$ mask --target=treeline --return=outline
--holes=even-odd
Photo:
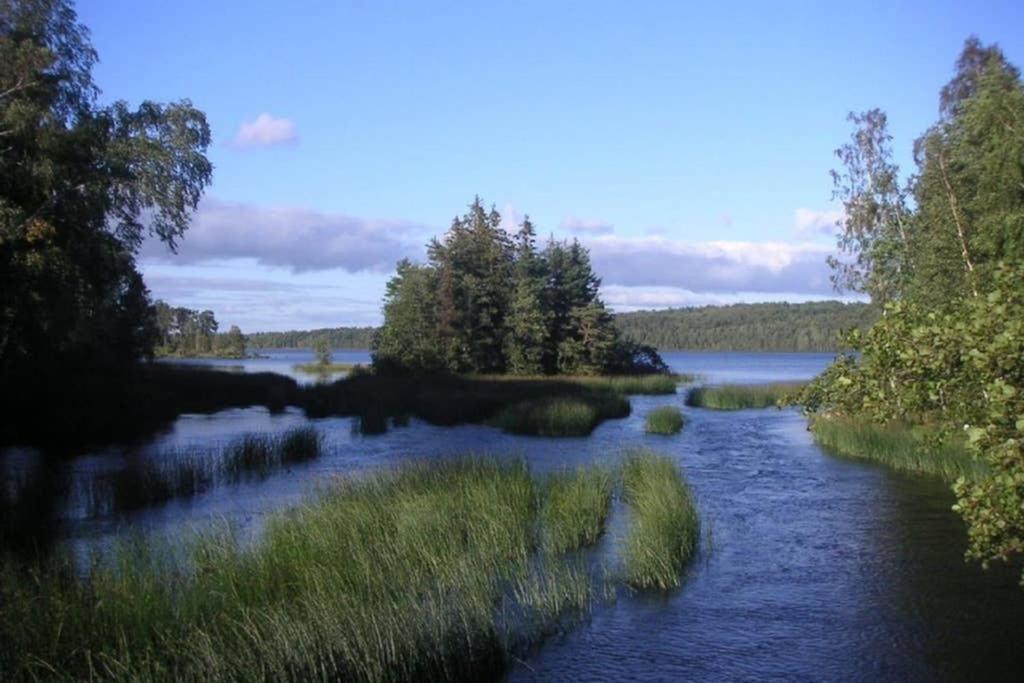
[[[302,331],[268,332],[251,333],[248,337],[250,347],[258,349],[314,348],[320,340],[325,340],[329,348],[336,349],[369,349],[372,344],[373,337],[378,328],[372,327],[341,327],[337,328],[326,328]]]
[[[878,317],[878,309],[863,303],[846,304],[836,301],[797,303],[761,303],[631,312],[615,315],[615,322],[624,335],[635,342],[665,349],[732,351],[821,352],[834,351],[840,346],[840,334],[853,329],[867,329]]]
[[[592,270],[588,251],[576,241],[569,243],[550,240],[543,249],[537,249],[535,230],[527,217],[515,236],[510,236],[501,225],[501,216],[493,207],[487,212],[478,197],[463,216],[455,218],[448,232],[428,245],[428,262],[420,266],[402,259],[387,287],[384,305],[384,323],[373,342],[374,366],[381,371],[508,373],[523,375],[639,373],[668,371],[655,349],[624,340],[614,324],[612,315],[598,295],[600,280]]]
[[[243,358],[246,354],[247,339],[238,327],[233,325],[227,333],[218,334],[219,325],[212,311],[208,310],[199,311],[183,307],[173,307],[159,299],[155,305],[155,316],[157,332],[157,341],[153,352],[158,356],[181,356],[185,357],[209,355],[232,358]]]
[[[843,202],[845,215],[839,240],[841,256],[833,261],[837,285],[868,294],[885,312],[866,333],[852,335],[850,345],[860,353],[837,362],[803,394],[803,403],[822,418],[841,417],[893,425],[919,425],[928,438],[925,447],[937,452],[946,444],[966,444],[991,475],[956,483],[957,509],[968,523],[969,555],[984,562],[1019,558],[1024,551],[1024,162],[1024,83],[998,47],[970,38],[957,62],[954,77],[940,92],[939,119],[914,144],[916,169],[904,179],[894,161],[886,117],[879,109],[850,116],[855,128],[850,141],[836,151],[843,168],[833,173],[835,196]]]

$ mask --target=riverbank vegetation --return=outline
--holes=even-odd
[[[922,426],[912,427],[896,424],[878,425],[863,421],[838,418],[819,417],[812,420],[811,429],[820,444],[842,455],[874,460],[898,469],[937,476],[949,482],[954,482],[961,478],[972,481],[980,480],[989,473],[987,467],[968,452],[965,441],[952,439],[941,443],[929,443],[930,430]]]
[[[674,406],[663,406],[653,410],[646,415],[645,428],[646,432],[650,433],[667,435],[676,434],[682,430],[684,423],[684,419],[682,414],[678,407]]]
[[[374,368],[383,373],[464,373],[536,375],[666,374],[667,367],[654,348],[631,343],[621,336],[599,294],[600,280],[592,270],[588,251],[576,241],[569,243],[550,240],[543,249],[537,249],[535,229],[526,217],[513,239],[502,226],[502,217],[493,207],[488,211],[477,197],[464,215],[455,219],[446,235],[429,243],[427,264],[417,265],[403,259],[387,286],[384,304],[384,322],[373,341]]]
[[[687,394],[686,402],[688,406],[719,410],[739,410],[743,409],[777,407],[803,388],[804,383],[775,383],[759,385],[727,385],[694,387]]]
[[[850,142],[836,151],[843,168],[834,174],[836,198],[844,203],[845,217],[839,226],[842,257],[834,261],[836,285],[869,295],[885,313],[866,333],[854,332],[846,341],[854,354],[839,359],[797,399],[812,413],[834,418],[924,429],[929,433],[920,457],[946,461],[948,450],[966,441],[969,452],[982,463],[989,475],[959,477],[954,486],[958,501],[956,507],[968,524],[969,556],[984,563],[1024,555],[1024,358],[1024,168],[1024,90],[1018,69],[1007,62],[1000,48],[969,38],[957,62],[954,77],[940,92],[940,119],[915,142],[916,172],[904,180],[894,162],[886,115],[878,109],[850,116],[855,128]],[[879,440],[852,436],[836,427],[830,438],[842,439],[850,450],[870,451]],[[919,469],[945,471],[947,465],[920,463]]]
[[[830,352],[841,347],[841,335],[852,329],[866,329],[878,318],[878,309],[867,304],[825,301],[800,303],[758,303],[708,306],[622,313],[615,315],[615,323],[625,337],[635,342],[662,349],[721,351],[799,352]]]
[[[111,558],[95,562],[83,578],[68,560],[54,559],[27,567],[7,558],[0,560],[0,668],[9,679],[98,677],[155,680],[246,680],[323,678],[353,680],[474,680],[499,674],[516,653],[587,612],[594,600],[607,596],[606,578],[564,553],[591,546],[603,533],[615,487],[610,471],[592,467],[537,478],[520,462],[467,458],[431,463],[409,463],[387,473],[337,482],[295,510],[271,515],[257,541],[245,545],[229,533],[200,535],[185,551],[152,541],[124,542]],[[627,550],[640,558],[630,562],[629,582],[638,587],[673,588],[696,542],[696,517],[688,490],[673,462],[647,454],[631,456],[624,469],[624,494],[633,513]]]
[[[699,520],[693,496],[682,474],[671,459],[648,452],[636,452],[627,457],[623,466],[623,496],[629,506],[631,516],[629,529],[625,542],[625,579],[636,588],[656,588],[665,590],[677,587],[681,581],[683,568],[696,551],[699,538]]]

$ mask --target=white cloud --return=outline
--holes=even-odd
[[[244,121],[239,128],[232,142],[234,146],[239,148],[262,147],[287,144],[297,142],[298,136],[293,122],[289,119],[275,117],[268,113],[262,113],[252,121]]]
[[[819,211],[804,207],[796,209],[794,213],[794,227],[798,235],[803,236],[818,234],[833,235],[836,231],[837,223],[844,218],[844,212],[836,210]]]
[[[798,293],[828,296],[833,293],[825,258],[832,251],[830,247],[809,243],[719,241],[705,242],[691,242],[655,236],[634,238],[606,236],[587,240],[595,270],[607,285],[663,287],[672,287],[701,293],[732,294],[739,292],[762,292],[771,294]]]
[[[614,226],[604,221],[587,219],[583,219],[571,216],[564,217],[559,225],[560,229],[579,235],[604,235],[611,234],[614,230]]]
[[[193,217],[192,224],[181,241],[178,254],[172,254],[157,240],[148,240],[141,253],[142,259],[186,264],[235,259],[250,259],[261,265],[286,268],[294,272],[340,269],[349,272],[366,271],[384,273],[392,271],[396,261],[404,257],[422,256],[425,238],[429,232],[408,221],[367,219],[300,208],[269,208],[207,199],[202,202]]]

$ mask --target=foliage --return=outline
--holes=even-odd
[[[855,329],[866,329],[877,317],[877,309],[866,304],[831,302],[809,302],[800,304],[782,303],[741,304],[620,313],[615,316],[615,322],[625,338],[660,349],[714,350],[719,351],[792,351],[797,352],[832,351],[839,347],[842,333]]]
[[[316,362],[318,365],[326,368],[332,364],[332,353],[327,338],[321,337],[314,342],[314,353],[316,357]]]
[[[94,563],[81,579],[68,561],[23,567],[0,557],[0,668],[8,679],[243,680],[476,680],[496,677],[514,653],[533,644],[561,620],[587,610],[598,591],[586,570],[557,554],[544,540],[555,537],[563,549],[575,548],[600,534],[610,495],[606,474],[583,473],[564,484],[547,485],[532,476],[521,463],[501,464],[493,460],[457,459],[438,464],[411,464],[365,479],[340,481],[297,509],[270,517],[260,538],[248,544],[228,533],[208,534],[193,541],[185,562],[179,549],[146,541],[123,544],[109,562]]]
[[[313,348],[318,338],[325,337],[331,349],[369,349],[378,328],[370,327],[340,327],[338,328],[325,328],[303,331],[269,332],[256,332],[248,335],[249,344],[252,348],[261,349],[286,349]]]
[[[686,401],[687,405],[697,407],[719,410],[734,410],[775,407],[785,403],[788,397],[797,393],[804,387],[802,383],[777,383],[760,385],[726,385],[706,387],[695,387],[689,391]]]
[[[212,310],[199,311],[183,307],[173,307],[161,300],[157,300],[155,304],[157,335],[157,355],[168,355],[185,356],[208,355],[214,352],[219,325]]]
[[[186,100],[166,105],[147,101],[133,111],[123,101],[99,107],[91,72],[97,57],[86,32],[66,0],[10,0],[0,3],[0,193],[0,378],[11,384],[24,384],[40,364],[125,363],[150,354],[155,340],[154,316],[146,288],[135,266],[135,254],[148,233],[173,249],[189,225],[189,216],[211,179],[212,167],[204,155],[211,139],[205,116]]]
[[[448,233],[428,245],[429,263],[417,266],[407,260],[399,261],[395,275],[388,284],[384,304],[384,324],[373,340],[374,367],[381,372],[426,372],[596,375],[614,373],[668,372],[654,348],[623,341],[598,293],[600,281],[592,270],[588,252],[576,241],[570,244],[550,240],[543,252],[536,249],[533,225],[525,219],[514,242],[501,226],[501,215],[495,210],[486,211],[478,197],[463,216],[454,219]]]
[[[917,424],[927,431],[920,450],[936,458],[965,438],[985,476],[963,476],[956,483],[957,509],[968,524],[969,556],[985,562],[1024,555],[1024,314],[1024,135],[1024,90],[1018,69],[1007,63],[1000,49],[971,38],[966,43],[954,77],[941,93],[941,119],[915,143],[918,172],[907,185],[915,201],[905,218],[908,229],[904,263],[906,277],[888,298],[883,315],[867,332],[851,334],[847,343],[859,354],[842,357],[798,397],[809,411],[835,418],[867,420],[883,425]],[[889,277],[871,266],[866,278]],[[851,197],[866,201],[857,191]]]
[[[678,407],[674,406],[663,406],[653,410],[647,415],[645,425],[645,430],[649,433],[669,435],[677,433],[681,431],[684,425],[684,419],[682,414]]]
[[[623,487],[625,500],[629,505],[632,516],[626,542],[625,574],[627,582],[638,588],[656,588],[665,590],[677,587],[680,583],[682,569],[696,551],[699,532],[698,515],[692,493],[672,459],[646,452],[636,452],[627,457],[623,467]]]

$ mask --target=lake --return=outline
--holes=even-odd
[[[265,512],[294,504],[329,477],[391,466],[406,459],[482,453],[525,458],[536,472],[595,461],[614,462],[628,447],[646,446],[675,459],[694,487],[705,537],[680,589],[665,595],[620,591],[616,600],[597,606],[591,617],[563,635],[550,638],[508,673],[509,680],[1008,680],[1024,666],[1024,595],[1015,572],[999,566],[987,572],[962,560],[966,537],[947,485],[934,479],[896,472],[876,464],[837,457],[817,447],[797,410],[708,411],[684,406],[685,387],[675,396],[632,396],[632,415],[601,424],[590,437],[554,439],[508,435],[484,426],[435,427],[417,420],[376,437],[359,434],[352,417],[312,420],[326,438],[325,456],[262,481],[218,488],[194,498],[127,515],[85,519],[72,501],[65,513],[64,542],[83,555],[124,533],[138,531],[172,535],[225,520],[254,535]],[[218,448],[248,432],[278,433],[309,420],[295,410],[276,415],[256,408],[180,417],[170,428],[143,443],[86,454],[65,464],[73,482],[121,467],[131,458],[153,458],[194,449]],[[667,352],[663,355],[674,371],[698,374],[704,383],[792,381],[811,378],[831,360],[830,354],[718,353]],[[271,351],[268,358],[239,361],[193,361],[249,372],[266,370],[291,374],[291,365],[312,359],[308,351]],[[688,420],[680,436],[645,435],[643,420],[650,408],[678,404]],[[8,451],[0,456],[9,472],[32,462],[31,451]],[[337,351],[337,362],[368,362],[366,351]],[[614,523],[597,552],[608,554],[619,532]]]

